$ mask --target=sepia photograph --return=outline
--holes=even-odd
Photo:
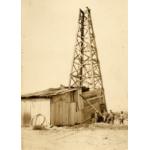
[[[51,0],[22,0],[21,3],[21,96],[20,100],[21,106],[21,146],[22,150],[87,150],[128,150],[128,0]]]

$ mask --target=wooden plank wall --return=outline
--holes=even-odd
[[[63,123],[61,124],[66,125],[68,125],[68,115],[69,105],[68,104],[70,103],[63,102],[62,107],[63,107],[62,110],[63,111],[62,115],[63,121],[62,120]]]
[[[41,115],[45,116],[46,120],[46,123],[49,124],[50,124],[50,99],[29,99],[27,100],[22,100],[21,103],[22,107],[21,109],[22,117],[21,115],[22,121],[22,126],[24,126],[25,125],[26,127],[25,123],[23,121],[24,116],[28,114],[29,117],[30,115],[29,119],[30,118],[27,123],[27,125],[30,125],[31,121],[31,119],[37,115],[38,114],[43,114]]]
[[[75,102],[69,103],[61,101],[59,102],[51,103],[51,116],[52,114],[51,119],[51,124],[59,126],[70,125],[74,125],[76,122],[76,104]]]
[[[51,103],[51,123],[54,125],[62,126],[65,125],[74,125],[77,123],[81,123],[90,118],[91,118],[91,114],[95,112],[87,103],[86,104],[79,95],[80,94],[82,94],[90,103],[96,107],[96,109],[100,111],[100,105],[101,101],[99,88],[98,90],[86,91],[88,92],[81,93],[81,91],[69,92],[61,95],[57,95],[52,98]]]
[[[82,123],[84,120],[84,114],[83,110],[80,110],[76,112],[76,119],[77,117],[76,122],[78,123]]]
[[[31,102],[31,116],[32,118],[36,116],[38,114],[42,114],[46,119],[47,124],[50,124],[50,99],[47,99],[41,98],[39,99],[32,99]]]
[[[50,124],[54,125],[54,121],[55,113],[54,108],[54,104],[51,103],[51,100],[50,103]]]
[[[51,101],[51,124],[59,126],[70,125],[74,125],[78,123],[81,123],[88,118],[91,117],[91,113],[95,111],[90,109],[92,108],[89,105],[85,104],[81,97],[78,95],[81,94],[81,91],[77,91],[75,92],[69,92],[62,95],[58,95],[53,97]],[[92,92],[91,91],[85,93],[86,97],[92,97],[96,95],[97,97],[97,95],[96,91]],[[92,100],[92,103],[94,103],[98,101],[98,99],[94,100]],[[97,108],[98,108],[98,104],[95,104]]]
[[[68,125],[73,125],[74,123],[74,116],[75,108],[76,108],[74,100],[74,96],[72,92],[68,92],[70,93],[67,93],[60,95],[53,96],[51,102],[51,108],[52,106],[51,113],[51,124],[59,126]]]
[[[92,104],[99,112],[100,110],[100,105],[102,101],[101,102],[100,93],[100,89],[95,89],[95,90],[84,92],[82,94],[90,104]],[[96,112],[95,111],[90,105],[89,107],[89,104],[85,102],[84,105],[83,113],[84,119],[85,120],[89,119],[90,117],[91,119],[91,114]]]
[[[68,107],[70,107],[69,114],[69,125],[74,125],[76,122],[76,116],[75,118],[76,112],[76,103],[73,102],[69,104],[71,105]]]

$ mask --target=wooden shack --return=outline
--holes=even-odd
[[[30,125],[30,122],[33,117],[38,114],[42,114],[46,118],[46,122],[53,125],[60,126],[74,125],[77,124],[82,123],[91,118],[91,114],[95,111],[89,104],[89,103],[93,105],[98,111],[102,111],[106,109],[105,104],[101,98],[100,89],[96,89],[91,91],[81,92],[80,90],[73,88],[74,89],[62,88],[58,88],[54,89],[48,89],[43,91],[30,94],[24,95],[21,96],[22,114],[22,126],[26,126]],[[80,97],[81,93],[84,98],[84,100],[81,96]]]

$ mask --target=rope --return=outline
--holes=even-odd
[[[44,123],[46,122],[46,117],[45,116],[41,114],[37,114],[36,116],[32,118],[31,123],[32,126],[34,127],[39,126],[40,127],[44,127]],[[37,126],[37,121],[39,117],[42,117],[43,119],[42,123],[40,125],[38,124]],[[34,119],[35,121],[33,125],[33,123]]]

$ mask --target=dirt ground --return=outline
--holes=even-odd
[[[22,128],[22,150],[127,150],[128,148],[128,130],[126,126],[124,128],[123,126],[117,127],[98,125],[91,125],[87,127],[58,127],[49,128],[48,130],[33,130],[30,128]]]

